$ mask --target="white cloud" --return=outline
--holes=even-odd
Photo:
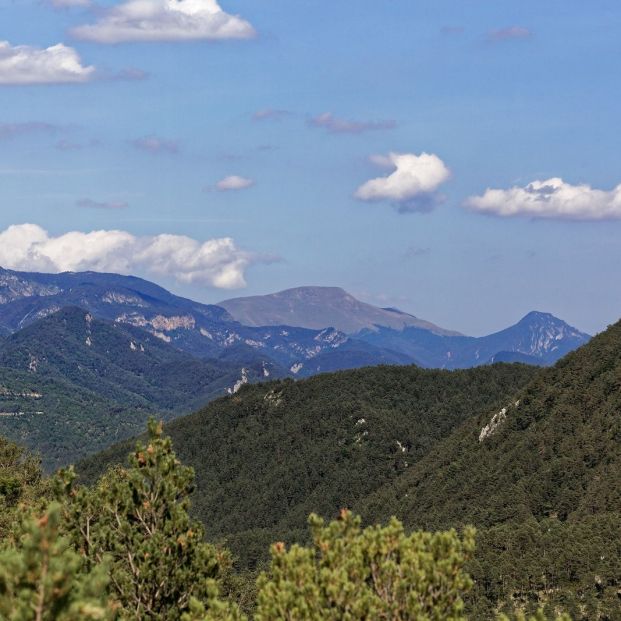
[[[534,181],[523,188],[516,186],[505,190],[488,188],[483,195],[470,197],[465,204],[474,211],[501,216],[530,216],[536,218],[551,218],[585,220],[621,219],[621,184],[610,191],[595,189],[588,184],[572,185],[559,178],[552,178],[542,181]]]
[[[370,121],[355,121],[343,119],[334,116],[332,113],[327,112],[312,118],[308,121],[309,127],[322,128],[333,134],[358,134],[370,131],[385,130],[394,129],[397,125],[396,121],[392,120]]]
[[[372,156],[371,161],[377,165],[396,169],[391,174],[368,181],[358,188],[355,194],[356,198],[366,201],[389,201],[396,205],[400,212],[426,211],[433,207],[439,200],[437,189],[450,177],[450,171],[439,157],[433,154],[422,153],[422,155],[391,153],[386,156]]]
[[[112,230],[103,230],[86,233],[74,231],[54,237],[41,227],[34,224],[12,225],[0,233],[0,265],[6,268],[18,270],[53,272],[94,270],[126,274],[140,273],[171,277],[181,282],[203,284],[219,288],[229,289],[245,287],[245,270],[258,258],[237,248],[231,238],[212,239],[202,242],[185,236],[165,234],[151,237],[138,237],[124,231]]]
[[[47,48],[39,48],[28,46],[12,46],[8,41],[0,41],[0,85],[18,85],[86,82],[94,76],[95,70],[94,66],[84,66],[75,50],[62,44],[58,44]]]
[[[256,34],[251,24],[238,16],[229,14],[222,10],[217,0],[128,0],[107,10],[99,20],[94,23],[75,27],[71,33],[77,38],[106,44],[135,41],[178,41],[203,39],[214,40],[251,38]]]
[[[215,186],[217,190],[225,192],[226,191],[233,191],[246,189],[251,187],[256,183],[251,179],[235,175],[230,175],[217,182]]]

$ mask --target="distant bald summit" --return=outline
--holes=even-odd
[[[591,337],[549,313],[531,311],[517,323],[499,332],[480,337],[468,336],[442,328],[430,322],[394,308],[380,308],[358,300],[339,287],[299,287],[268,295],[230,299],[218,305],[242,325],[255,327],[295,326],[299,328],[319,330],[331,328],[346,334],[352,339],[394,354],[398,354],[423,367],[453,369],[466,368],[498,362],[517,362],[545,366],[553,364],[560,358],[589,341]],[[335,369],[325,363],[320,356],[311,363],[306,361],[304,367],[306,374]]]
[[[314,329],[321,329],[331,327],[348,334],[354,334],[366,329],[375,329],[379,327],[401,330],[408,327],[416,327],[439,335],[454,336],[458,333],[443,329],[434,324],[393,308],[381,308],[360,301],[339,287],[304,286],[285,290],[274,294],[229,299],[217,305],[226,309],[234,319],[247,326],[271,326],[284,325]]]

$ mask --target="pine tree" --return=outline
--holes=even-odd
[[[273,545],[270,571],[259,578],[257,621],[314,621],[380,619],[407,621],[460,621],[464,619],[462,595],[471,588],[471,581],[462,567],[474,550],[474,530],[466,529],[462,539],[453,531],[435,534],[420,532],[406,535],[401,523],[393,518],[386,527],[374,526],[361,530],[359,518],[344,510],[339,519],[326,526],[323,520],[314,515],[309,518],[314,542],[312,549],[295,545],[288,550],[283,543]]]
[[[149,421],[147,446],[139,444],[129,459],[129,469],[117,468],[109,472],[92,488],[74,487],[72,471],[61,473],[61,480],[67,502],[65,512],[67,528],[75,547],[81,554],[87,569],[109,559],[111,589],[119,605],[122,618],[155,621],[177,620],[189,609],[192,598],[207,605],[213,598],[213,582],[231,565],[228,553],[203,542],[203,527],[188,516],[189,498],[193,488],[193,470],[181,465],[173,452],[171,440],[162,436],[162,425]]]
[[[59,504],[53,502],[43,516],[38,519],[27,518],[22,525],[22,534],[18,547],[8,547],[0,551],[0,619],[8,621],[80,621],[97,620],[105,621],[113,618],[113,607],[108,605],[106,594],[107,578],[105,567],[101,566],[90,572],[84,572],[81,558],[71,547],[67,539],[60,537],[61,508]]]
[[[26,452],[23,448],[0,436],[0,540],[9,537],[14,526],[20,524],[19,517],[27,506],[32,508],[44,494],[45,483],[42,479],[42,472],[39,460]]]

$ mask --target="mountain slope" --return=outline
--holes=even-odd
[[[252,564],[264,556],[270,542],[279,538],[293,539],[304,536],[307,514],[315,510],[331,517],[343,506],[353,505],[372,491],[399,476],[430,450],[434,443],[472,415],[501,405],[504,395],[512,393],[533,377],[537,370],[523,365],[499,365],[472,370],[454,372],[422,370],[414,367],[380,367],[319,376],[299,382],[285,381],[245,387],[235,396],[214,402],[199,412],[168,424],[167,428],[179,457],[197,471],[197,491],[192,501],[197,515],[203,520],[211,537],[227,536],[244,564]],[[90,477],[115,460],[122,461],[131,443],[127,443],[87,460],[80,469]]]
[[[474,523],[479,529],[479,549],[472,571],[478,584],[471,602],[477,618],[491,618],[495,610],[516,605],[532,610],[540,606],[567,609],[575,620],[619,619],[621,580],[621,321],[535,378],[526,387],[505,399],[504,405],[465,422],[408,471],[370,495],[360,506],[366,518],[373,521],[396,513],[411,528],[438,528]]]
[[[94,272],[50,274],[12,271],[0,268],[0,323],[8,332],[14,332],[41,318],[68,306],[78,306],[88,310],[99,318],[114,321],[123,313],[128,317],[155,316],[171,317],[191,313],[213,321],[233,321],[222,308],[202,304],[176,296],[155,284],[136,277]]]
[[[499,332],[484,337],[450,336],[437,335],[426,330],[409,327],[402,330],[395,330],[384,328],[373,330],[364,330],[354,336],[357,339],[416,358],[423,366],[452,369],[476,366],[499,360],[518,361],[539,364],[543,366],[552,364],[571,351],[586,343],[591,337],[548,313],[531,312],[513,326]]]
[[[139,431],[150,413],[170,418],[181,412],[188,412],[233,388],[243,374],[246,382],[273,375],[280,376],[285,372],[273,364],[260,361],[242,368],[234,361],[196,359],[138,328],[97,320],[87,311],[77,308],[66,308],[35,323],[9,337],[0,344],[0,432],[42,452],[46,467],[64,464]]]
[[[621,505],[621,345],[621,321],[537,377],[526,388],[507,398],[501,410],[488,412],[466,423],[405,476],[377,503],[377,507],[397,509],[411,523],[434,525],[471,521],[486,526],[531,516],[537,519],[554,516],[561,520],[568,520],[591,514],[618,510]],[[437,493],[438,488],[444,490],[441,498]]]
[[[252,326],[270,326],[287,325],[313,329],[334,328],[347,334],[352,334],[365,329],[374,329],[378,326],[400,329],[410,326],[428,330],[435,334],[448,335],[457,333],[445,330],[431,323],[395,309],[381,308],[359,301],[341,288],[333,287],[309,287],[292,288],[273,294],[230,299],[219,303],[236,320],[245,325]]]
[[[219,358],[233,352],[234,358],[244,366],[261,361],[301,370],[306,362],[321,354],[331,368],[347,368],[360,365],[360,356],[355,356],[351,359],[341,351],[330,361],[331,355],[344,346],[357,352],[365,351],[365,364],[415,362],[412,358],[386,351],[382,346],[359,342],[352,349],[350,340],[345,334],[327,326],[317,330],[286,326],[250,327],[239,324],[222,308],[198,303],[172,294],[157,285],[135,277],[92,272],[53,274],[25,273],[0,269],[0,335],[13,333],[68,306],[76,306],[87,310],[96,318],[143,329],[159,339],[194,356],[204,358]],[[307,374],[311,371],[305,369],[300,375]]]

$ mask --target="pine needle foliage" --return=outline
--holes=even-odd
[[[59,479],[59,487],[66,497],[65,514],[67,530],[87,569],[110,559],[110,588],[118,604],[121,618],[151,621],[177,621],[189,608],[192,599],[207,602],[213,598],[213,582],[231,565],[228,553],[204,542],[202,525],[189,517],[189,498],[193,488],[193,470],[182,465],[174,454],[170,439],[163,436],[162,425],[150,420],[146,445],[139,444],[129,458],[129,468],[113,468],[92,488],[74,487],[74,474],[70,471],[62,473]]]
[[[466,529],[461,539],[455,531],[431,534],[422,532],[406,534],[401,523],[393,518],[386,527],[374,526],[362,530],[359,518],[344,509],[339,519],[327,525],[315,514],[309,520],[313,538],[313,548],[294,545],[288,550],[281,542],[273,546],[270,570],[259,578],[257,621],[287,620],[292,621],[355,621],[368,619],[410,621],[461,621],[465,619],[462,597],[473,585],[462,567],[474,550],[474,530]]]
[[[23,523],[19,546],[6,548],[0,551],[0,619],[10,621],[106,621],[114,618],[114,608],[107,600],[106,589],[108,581],[106,568],[102,565],[85,572],[80,556],[74,551],[66,538],[60,536],[62,513],[59,503],[52,503],[46,512],[39,518],[27,518]]]

